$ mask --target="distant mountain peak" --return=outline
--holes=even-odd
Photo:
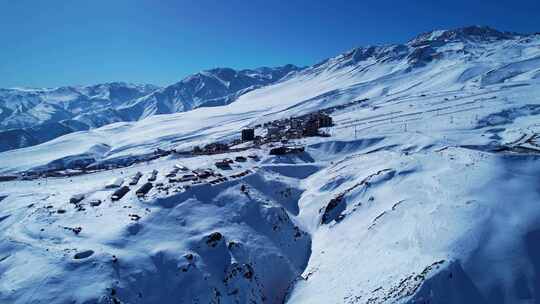
[[[445,43],[443,42],[462,41],[489,42],[499,40],[512,39],[521,34],[504,32],[495,29],[488,26],[484,26],[472,25],[474,26],[469,26],[446,30],[435,30],[421,34],[414,38],[407,44],[414,46],[434,42]]]
[[[517,33],[503,32],[488,26],[481,26],[475,25],[445,30],[435,30],[423,33],[404,44],[376,45],[368,45],[351,49],[337,56],[325,60],[311,67],[307,70],[315,69],[319,70],[332,69],[337,69],[350,66],[355,66],[363,62],[383,62],[400,60],[406,57],[408,58],[408,63],[414,66],[419,66],[443,56],[436,48],[452,42],[463,42],[467,44],[481,44],[523,37],[527,35]]]
[[[134,100],[124,107],[120,109],[123,113],[129,113],[130,120],[138,120],[156,114],[162,114],[186,111],[201,107],[223,105],[233,102],[239,96],[251,90],[264,86],[269,85],[281,80],[290,73],[303,69],[291,64],[275,67],[263,67],[252,69],[237,70],[225,67],[204,70],[189,76],[176,83],[155,91],[148,95]]]
[[[213,78],[222,82],[226,82],[243,77],[253,77],[259,79],[271,79],[278,80],[291,72],[300,70],[303,68],[290,64],[286,64],[286,65],[274,67],[265,67],[267,66],[251,69],[244,69],[238,70],[227,67],[221,67],[204,70],[188,76],[180,81],[171,86],[176,86],[196,81],[199,82],[205,78]]]

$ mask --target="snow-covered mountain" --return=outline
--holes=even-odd
[[[156,91],[151,94],[132,101],[118,110],[128,116],[131,116],[132,120],[136,120],[156,114],[167,114],[186,111],[201,107],[224,105],[231,103],[241,95],[253,90],[280,80],[291,73],[301,69],[291,64],[280,67],[272,68],[265,67],[252,70],[248,69],[239,71],[228,68],[219,68],[200,72],[190,76],[179,82]]]
[[[62,87],[49,89],[28,89],[22,88],[0,89],[0,151],[2,151],[35,145],[75,131],[86,130],[111,123],[126,120],[115,108],[132,99],[147,95],[159,88],[152,85],[140,85],[116,82],[89,86]]]
[[[120,122],[63,136],[35,146],[0,153],[0,174],[7,175],[119,164],[145,159],[130,166],[78,175],[0,182],[0,303],[240,303],[535,303],[540,301],[540,246],[540,187],[540,36],[500,32],[483,26],[423,33],[405,44],[357,48],[291,74],[279,81],[240,94],[234,102],[172,114],[152,115],[140,121]],[[244,127],[256,127],[255,133],[263,137],[268,131],[258,125],[322,110],[329,112],[335,125],[324,129],[330,136],[293,139],[287,144],[306,148],[304,152],[273,156],[268,152],[280,142],[259,145],[239,144],[231,153],[203,155],[173,154],[154,159],[156,149],[187,151],[211,142],[236,140]],[[166,176],[177,164],[193,169],[213,168],[215,176],[195,182],[171,180]],[[120,200],[112,200],[111,180],[121,178],[128,182],[140,170],[144,177]],[[152,189],[140,198],[135,193],[155,169],[158,173]],[[254,155],[236,160],[224,171],[215,167],[216,160]],[[147,96],[128,102],[134,107]]]
[[[56,122],[74,118],[79,115],[116,107],[130,100],[149,94],[159,88],[151,85],[138,85],[123,83],[108,83],[90,86],[83,86],[63,87],[48,89],[28,89],[22,88],[0,89],[0,107],[1,111],[0,122],[1,129],[10,129],[32,127],[43,123]]]
[[[221,68],[205,71],[192,75],[177,83],[161,89],[152,85],[138,85],[123,83],[109,83],[90,86],[64,87],[49,89],[0,89],[0,151],[4,151],[38,144],[68,133],[100,127],[115,122],[139,120],[155,114],[167,114],[180,112],[203,106],[212,106],[228,104],[241,95],[256,88],[276,82],[291,72],[299,70],[299,68],[292,65],[286,65],[281,67],[271,68],[264,67],[252,70],[235,70],[227,68]]]

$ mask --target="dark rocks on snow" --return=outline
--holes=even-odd
[[[194,255],[190,253],[188,253],[184,255],[184,258],[190,262],[193,261],[194,257]]]
[[[92,250],[84,250],[86,251],[82,251],[75,254],[73,258],[76,259],[84,259],[89,257],[94,254],[94,251]]]
[[[228,248],[229,250],[233,250],[237,248],[240,248],[241,245],[242,244],[234,241],[230,241],[228,244]]]
[[[249,264],[244,264],[244,271],[243,276],[250,281],[254,274],[254,271],[251,265]]]
[[[321,222],[324,224],[327,224],[338,217],[345,208],[345,204],[343,202],[343,194],[340,194],[329,201],[329,202],[325,208],[324,211]]]
[[[218,232],[214,232],[207,236],[206,237],[206,244],[211,247],[215,247],[218,243],[223,238],[222,234]]]
[[[69,230],[70,230],[77,235],[82,231],[82,227],[73,227],[75,228],[69,227],[63,227],[64,229]]]
[[[414,272],[402,279],[394,285],[386,289],[384,288],[378,288],[372,291],[372,296],[368,298],[366,303],[375,303],[398,302],[403,299],[414,295],[424,283],[427,278],[432,271],[439,268],[446,260],[439,260],[424,268],[421,273],[415,274]]]
[[[410,53],[408,57],[408,61],[411,65],[418,66],[422,66],[429,62],[430,62],[442,56],[441,54],[436,52],[432,47],[426,46],[427,47],[423,47],[415,49],[414,51]]]
[[[298,226],[294,226],[294,239],[296,240],[303,237],[305,234],[306,233],[302,231]]]
[[[251,264],[247,263],[241,264],[236,263],[232,263],[229,267],[229,268],[223,281],[227,284],[228,283],[233,280],[241,276],[242,277],[248,280],[251,280],[254,276],[254,270]]]

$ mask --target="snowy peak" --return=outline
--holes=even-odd
[[[445,58],[445,56],[455,56],[465,58],[470,51],[483,49],[487,45],[493,45],[497,42],[515,40],[525,37],[533,37],[526,35],[501,31],[485,26],[469,26],[450,30],[435,30],[421,34],[404,44],[381,45],[358,47],[350,50],[335,57],[328,59],[305,70],[304,73],[328,71],[333,71],[345,68],[351,68],[355,71],[365,72],[371,66],[375,67],[392,61],[396,66],[408,71],[412,68],[421,67],[432,61]]]
[[[107,83],[90,86],[81,87],[81,91],[85,92],[86,94],[90,96],[109,99],[114,102],[124,102],[136,98],[140,97],[141,94],[148,94],[160,88],[150,84],[134,84],[122,82],[110,82],[112,83]]]
[[[469,26],[450,30],[436,30],[424,33],[419,35],[408,43],[410,46],[418,46],[433,43],[442,43],[459,41],[466,42],[487,43],[500,40],[512,39],[521,35],[507,32],[502,32],[487,26]]]
[[[300,68],[290,64],[272,68],[268,67],[262,67],[254,69],[235,70],[231,68],[217,68],[203,71],[190,76],[171,86],[175,86],[180,87],[184,85],[195,87],[204,82],[214,82],[216,81],[228,88],[235,91],[254,85],[265,85],[279,80],[291,72],[300,70],[301,68]],[[216,97],[220,94],[214,94]]]
[[[141,119],[156,114],[162,114],[186,111],[200,107],[223,105],[231,103],[240,95],[257,88],[274,83],[280,80],[290,73],[301,70],[302,69],[291,64],[274,68],[264,67],[253,69],[237,70],[230,68],[218,68],[202,71],[187,77],[179,82],[152,93],[147,96],[135,100],[122,110],[131,113],[134,119]]]
[[[370,46],[366,47],[356,48],[344,54],[342,58],[343,61],[353,64],[370,59],[377,60],[397,60],[403,58],[407,51],[407,48],[403,45],[390,45],[388,46]]]
[[[159,88],[148,84],[134,84],[119,82],[114,82],[87,86],[71,86],[39,89],[33,88],[22,88],[0,89],[0,151],[14,149],[38,144],[75,131],[85,130],[124,120],[112,109],[128,101],[148,94]]]
[[[57,121],[55,113],[66,112],[67,118],[71,118],[80,113],[95,111],[120,103],[149,94],[150,92],[155,91],[158,87],[146,84],[142,85],[116,82],[87,86],[71,86],[52,88],[37,89],[17,88],[0,90],[0,129],[21,128],[34,126],[40,123]],[[52,112],[44,112],[42,108],[50,108]]]

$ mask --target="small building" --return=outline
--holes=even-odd
[[[267,128],[267,136],[270,137],[274,137],[279,135],[280,129],[279,127],[271,127]]]
[[[285,132],[285,135],[287,139],[297,139],[302,137],[303,131],[300,127],[299,129],[290,129]]]
[[[294,130],[301,129],[302,125],[302,120],[298,118],[291,118],[290,123],[290,129]]]
[[[185,166],[180,164],[176,164],[173,166],[179,170],[184,171],[189,171],[189,169]]]
[[[192,174],[186,174],[182,176],[179,180],[180,182],[195,181],[199,178],[196,175]]]
[[[320,135],[318,129],[320,128],[329,127],[333,125],[333,121],[331,117],[328,115],[318,112],[320,113],[311,114],[305,123],[302,132],[304,136],[315,136]]]
[[[289,153],[300,153],[305,152],[305,147],[301,146],[290,146],[288,147],[287,148]]]
[[[142,176],[142,173],[141,172],[137,172],[132,178],[129,184],[132,185],[136,185],[139,181]]]
[[[155,181],[157,178],[158,170],[154,169],[151,173],[151,175],[148,179],[148,181]]]
[[[129,193],[130,188],[128,186],[124,186],[115,191],[111,197],[111,200],[115,201],[120,200],[128,191]]]
[[[305,148],[302,146],[280,146],[282,147],[277,147],[270,150],[269,154],[272,155],[281,155],[290,154],[301,153],[305,151]]]
[[[92,199],[89,203],[90,206],[95,207],[99,206],[102,202],[100,199]]]
[[[317,136],[319,133],[318,128],[319,130],[319,123],[317,119],[310,118],[306,123],[302,131],[302,134],[305,136]]]
[[[243,156],[237,156],[235,159],[236,162],[243,162],[247,161],[247,158]]]
[[[281,147],[274,148],[269,151],[269,154],[272,155],[285,155],[287,152],[287,148],[285,146],[281,146]]]
[[[212,172],[210,170],[200,169],[196,169],[192,171],[198,178],[203,179],[207,178],[212,175]]]
[[[203,150],[198,146],[194,146],[192,150],[192,153],[195,154],[199,154],[203,152]]]
[[[226,160],[222,160],[217,162],[216,161],[215,165],[217,168],[222,169],[228,169],[232,168],[230,166],[230,162],[229,162]]]
[[[70,203],[73,204],[77,204],[82,201],[85,197],[84,194],[75,194],[77,195],[73,195],[70,199]]]
[[[171,183],[171,184],[180,182],[180,179],[182,178],[178,177],[172,177],[168,179],[168,182]]]
[[[321,112],[316,112],[318,113],[311,114],[309,118],[309,121],[315,121],[317,124],[319,128],[327,127],[331,127],[333,125],[333,121],[331,116],[328,115]]]
[[[241,137],[242,141],[250,141],[254,140],[255,134],[254,129],[252,128],[246,128],[248,129],[243,129],[241,133]]]
[[[204,149],[207,152],[221,152],[226,151],[229,149],[228,145],[227,145],[223,143],[212,143],[205,146]]]
[[[148,182],[144,184],[136,191],[136,195],[139,197],[145,196],[152,188],[153,187],[152,183]]]
[[[167,174],[166,173],[166,177],[171,178],[176,176],[179,170],[180,169],[175,168],[173,169]]]
[[[333,121],[331,116],[321,113],[317,114],[317,116],[319,123],[319,127],[321,128],[326,127],[330,127],[333,125]]]

